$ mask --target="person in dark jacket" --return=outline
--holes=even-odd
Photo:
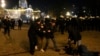
[[[68,28],[69,38],[72,42],[73,40],[75,45],[76,44],[80,45],[81,36],[80,31],[80,27],[79,23],[77,19],[74,19],[74,22],[71,22]],[[74,24],[74,25],[73,26],[73,24]]]
[[[80,28],[77,21],[75,19],[75,21],[71,23],[70,24],[68,28],[68,36],[69,34],[68,39],[68,46],[72,49],[70,50],[71,54],[76,55],[77,55],[77,52],[78,46],[82,45],[81,44],[81,39]],[[74,26],[73,24],[74,23]]]
[[[30,54],[32,54],[33,56],[35,49],[36,44],[37,46],[37,39],[35,29],[36,31],[35,24],[36,23],[32,23],[29,28],[28,33],[29,42],[30,46],[30,52],[29,50]]]
[[[60,16],[59,23],[59,29],[61,34],[64,34],[66,23],[66,22],[65,18],[61,17]]]
[[[51,23],[48,22],[47,26],[46,24],[46,34],[45,32],[46,39],[46,43],[44,49],[45,51],[47,48],[49,43],[49,39],[51,39],[53,43],[55,51],[60,51],[57,46],[56,43],[55,39],[54,38],[54,31],[52,27]]]
[[[68,30],[69,36],[69,38],[72,42],[73,40],[75,45],[76,44],[81,45],[79,44],[81,43],[77,42],[81,40],[81,36],[79,30],[75,28],[77,27],[72,28],[70,25],[70,30]]]
[[[10,33],[10,29],[11,25],[10,18],[9,17],[5,17],[3,21],[4,34],[5,37],[8,42],[11,42],[12,40]]]
[[[9,18],[7,16],[7,18],[3,20],[4,31],[4,35],[8,34],[6,35],[10,36],[10,28],[11,26]]]
[[[15,19],[11,19],[11,29],[13,29],[14,31],[15,25]]]
[[[45,31],[44,33],[45,29],[44,25],[39,18],[38,20],[37,18],[36,23],[36,32],[38,39],[38,43],[36,47],[36,49],[39,49],[40,51],[44,52],[43,47],[43,42]]]
[[[18,22],[18,29],[21,30],[22,24],[23,24],[22,19],[19,19]]]

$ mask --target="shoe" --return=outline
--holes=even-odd
[[[38,50],[38,48],[39,47],[35,46],[35,50]]]
[[[39,51],[44,52],[46,52],[42,49]]]

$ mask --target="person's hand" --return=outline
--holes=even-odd
[[[51,30],[48,30],[48,32],[51,32]]]

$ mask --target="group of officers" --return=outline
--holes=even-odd
[[[38,49],[43,52],[46,51],[47,47],[48,47],[49,39],[51,39],[54,45],[54,47],[55,51],[59,51],[58,46],[57,48],[56,42],[54,38],[54,34],[55,30],[54,32],[55,25],[55,21],[53,20],[51,20],[47,18],[45,21],[45,22],[39,19],[38,19],[34,21],[35,22],[31,21],[29,31],[28,29],[28,34],[30,45],[30,53],[33,54],[34,54],[35,48],[37,45],[38,47]],[[43,39],[46,38],[46,42],[44,48],[43,45]],[[38,40],[39,40],[39,41],[38,42]]]
[[[49,43],[48,44],[49,40],[50,39],[51,39],[54,45],[55,52],[56,51],[60,51],[57,46],[56,43],[54,36],[54,34],[58,27],[57,25],[57,21],[49,18],[45,18],[45,21],[44,21],[40,19],[34,20],[36,21],[31,21],[30,28],[29,26],[28,34],[30,46],[30,53],[33,54],[34,54],[35,48],[37,45],[38,47],[38,49],[43,52],[46,51],[47,48]],[[72,20],[76,21],[71,23],[67,26],[68,38],[68,42],[73,42],[73,44],[81,45],[81,40],[80,42],[81,38],[80,31],[80,26],[77,20],[75,19]],[[61,34],[64,34],[64,32],[65,30],[64,31],[65,27],[63,27],[67,25],[65,25],[66,21],[63,21],[66,19],[62,18],[58,19],[60,20],[59,23],[59,32],[60,30]],[[45,37],[46,41],[44,48],[43,45],[43,40]]]
[[[100,27],[99,24],[98,24],[100,20],[100,19],[91,19],[81,20],[77,18],[67,19],[59,17],[61,18],[54,20],[55,19],[45,18],[45,20],[38,19],[34,20],[35,21],[30,20],[30,26],[28,30],[28,34],[30,46],[30,52],[33,56],[35,49],[39,48],[38,49],[43,52],[46,51],[49,43],[49,39],[51,39],[54,45],[54,47],[55,51],[59,51],[59,50],[56,43],[54,35],[55,31],[60,31],[61,34],[64,34],[65,30],[68,32],[68,42],[73,42],[74,44],[81,45],[81,36],[80,31],[84,31],[84,30],[88,29],[88,30],[93,28],[94,29],[98,29],[99,31]],[[13,28],[14,30],[13,26],[11,27],[11,22],[8,17],[5,19],[1,20],[1,22],[2,22],[4,26],[3,25],[4,30],[4,34],[8,34],[10,37],[10,27]],[[45,37],[46,41],[45,46],[43,46],[44,41],[43,43],[43,41]],[[18,26],[20,26],[23,24],[22,23],[19,19],[18,23],[19,21],[21,24],[21,25]],[[14,24],[13,21],[12,19],[12,24]],[[20,27],[18,28],[21,29]]]

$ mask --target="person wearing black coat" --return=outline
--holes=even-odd
[[[68,39],[68,45],[69,51],[67,51],[73,55],[77,55],[78,54],[78,50],[77,52],[78,46],[82,45],[81,44],[81,40],[80,27],[78,22],[75,18],[74,21],[75,19],[74,23],[73,20],[68,27],[68,36],[69,34]]]
[[[56,43],[55,39],[54,38],[54,29],[52,27],[51,23],[48,22],[47,26],[46,24],[46,34],[45,32],[46,39],[46,43],[44,48],[45,52],[47,48],[49,43],[49,39],[51,39],[53,43],[55,51],[60,51],[57,46]]]
[[[18,29],[21,30],[23,22],[22,23],[22,19],[19,19],[18,22]]]
[[[35,26],[36,24],[35,23],[31,23],[31,24],[28,31],[28,35],[30,47],[30,51],[29,49],[30,54],[32,54],[33,56],[35,49],[36,44],[37,46],[37,39],[35,29],[36,29]]]
[[[37,34],[38,38],[39,41],[37,42],[39,42],[38,49],[39,47],[40,51],[44,52],[43,47],[43,41],[45,34],[45,25],[41,23],[40,27],[38,29],[38,34],[37,32],[38,36]]]
[[[13,29],[14,31],[15,25],[15,19],[11,19],[11,29]]]
[[[80,39],[81,41],[81,36],[79,30],[75,28],[70,28],[70,30],[68,30],[69,36],[69,38],[72,42],[73,40],[75,45]],[[80,45],[80,44],[79,43],[79,45]]]
[[[3,24],[4,30],[4,35],[6,35],[6,33],[9,37],[10,35],[10,30],[11,24],[9,18],[7,16],[7,18],[3,20]]]
[[[74,41],[74,44],[76,44],[80,45],[81,44],[80,40],[81,40],[80,27],[79,23],[77,19],[74,19],[74,22],[71,22],[68,28],[69,39],[72,41]],[[73,24],[74,24],[74,25],[73,26]]]

